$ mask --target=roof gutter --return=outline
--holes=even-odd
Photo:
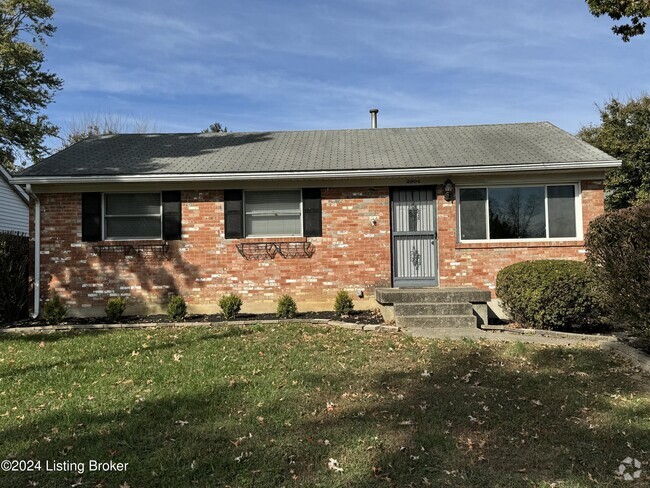
[[[487,173],[560,170],[611,169],[621,166],[622,162],[617,160],[583,162],[493,165],[454,167],[411,168],[391,169],[345,170],[302,171],[266,172],[217,173],[187,173],[116,175],[44,176],[17,176],[13,178],[15,183],[28,184],[100,183],[169,182],[192,181],[270,180],[347,179],[354,177],[363,178],[380,177],[432,176],[441,175]]]
[[[37,318],[40,313],[40,258],[41,236],[41,203],[37,195],[32,191],[31,184],[26,184],[26,193],[33,199],[34,203],[34,276],[33,297],[34,297],[32,318]]]

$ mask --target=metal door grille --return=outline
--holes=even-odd
[[[395,287],[437,286],[437,219],[435,203],[435,192],[433,188],[410,188],[408,189],[394,189],[392,195],[392,225],[393,281]]]

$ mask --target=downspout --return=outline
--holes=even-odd
[[[40,201],[36,194],[32,191],[31,184],[26,184],[26,191],[33,200],[34,202],[34,285],[33,292],[34,296],[33,311],[32,316],[34,319],[38,317],[40,312],[40,261],[41,221],[41,208]]]

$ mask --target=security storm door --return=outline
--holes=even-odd
[[[393,270],[393,287],[416,287],[437,286],[438,282],[437,263],[437,216],[435,202],[435,188],[397,188],[392,190],[392,248]]]

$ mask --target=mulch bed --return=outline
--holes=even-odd
[[[364,310],[362,311],[353,311],[349,316],[337,317],[334,312],[327,311],[298,313],[295,319],[308,321],[316,319],[327,320],[337,320],[348,323],[364,325],[379,325],[385,323],[379,310]],[[169,323],[170,319],[166,315],[160,314],[158,315],[138,315],[126,316],[119,322],[128,324],[149,323]],[[275,320],[279,320],[274,313],[258,314],[250,314],[240,313],[235,319],[226,321],[230,323]],[[67,319],[59,325],[81,325],[108,324],[112,322],[105,317],[94,317],[82,318],[72,317]],[[221,323],[226,322],[221,314],[188,314],[184,321],[177,323],[190,322]],[[44,319],[25,319],[9,323],[0,324],[0,328],[19,327],[43,327],[49,325]]]

